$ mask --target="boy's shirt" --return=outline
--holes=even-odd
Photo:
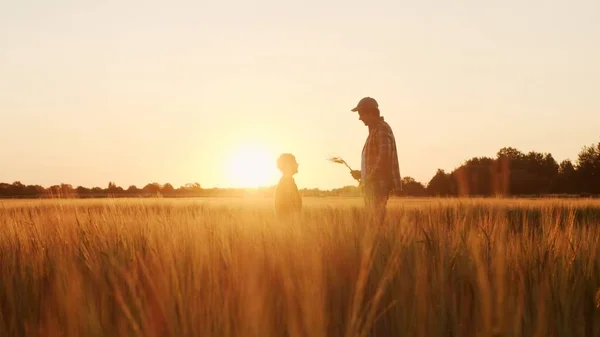
[[[288,214],[292,212],[299,212],[302,207],[302,202],[297,186],[293,177],[291,176],[282,176],[276,188],[275,193],[275,209],[277,214],[280,215]]]

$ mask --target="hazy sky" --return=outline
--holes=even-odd
[[[205,187],[235,185],[230,163],[243,158],[239,146],[267,152],[274,162],[248,164],[273,167],[265,179],[277,183],[274,160],[280,152],[293,152],[300,163],[300,173],[295,177],[299,187],[333,188],[354,183],[344,167],[324,160],[330,155],[340,155],[356,168],[360,168],[360,153],[368,130],[350,110],[364,96],[373,96],[396,134],[402,174],[426,183],[439,167],[450,171],[471,156],[493,156],[502,145],[552,153],[557,160],[575,159],[581,147],[600,140],[600,1],[403,1],[399,0],[253,1],[54,1],[0,0],[0,181],[47,185],[62,183],[105,187],[110,180],[126,188],[129,184],[198,182]]]

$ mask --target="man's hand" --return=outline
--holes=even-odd
[[[355,180],[360,181],[361,177],[361,171],[359,170],[352,170],[351,173],[352,176]]]

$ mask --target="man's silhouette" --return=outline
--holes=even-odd
[[[359,101],[358,105],[350,111],[358,112],[359,118],[368,128],[369,134],[365,142],[362,153],[361,166],[361,170],[353,170],[351,173],[354,179],[358,180],[362,187],[365,204],[369,210],[376,212],[383,218],[389,195],[398,193],[402,190],[400,172],[395,138],[391,128],[381,115],[377,101],[370,97],[365,97]]]

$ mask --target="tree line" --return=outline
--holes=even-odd
[[[474,157],[469,159],[449,173],[439,169],[426,186],[409,177],[404,178],[404,194],[418,196],[527,196],[558,195],[577,195],[581,196],[600,195],[600,143],[589,146],[584,146],[579,153],[575,164],[568,159],[558,163],[551,154],[532,151],[525,153],[513,147],[504,147],[498,151],[495,158],[485,157]]]
[[[551,154],[532,151],[525,153],[513,147],[505,147],[500,149],[494,158],[486,157],[474,157],[467,160],[449,173],[440,168],[426,185],[417,181],[409,176],[403,178],[403,190],[402,195],[407,196],[524,196],[569,195],[585,196],[600,195],[600,143],[589,146],[584,146],[579,153],[575,164],[568,159],[558,163]],[[21,198],[59,197],[78,198],[123,197],[150,197],[241,196],[249,194],[271,196],[274,190],[274,186],[254,189],[215,188],[205,189],[198,183],[189,183],[177,188],[170,184],[150,183],[140,188],[132,185],[127,188],[121,187],[110,181],[105,188],[97,187],[89,188],[81,186],[74,187],[64,183],[47,187],[36,185],[25,185],[18,181],[11,184],[0,182],[0,197]],[[360,190],[355,186],[344,187],[325,191],[317,189],[300,189],[302,196],[360,196]]]

